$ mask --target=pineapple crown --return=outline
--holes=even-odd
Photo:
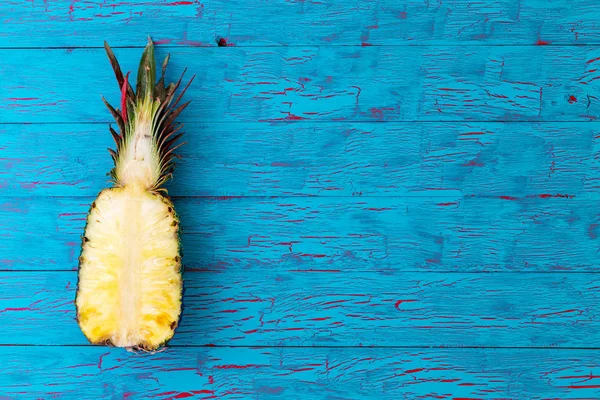
[[[119,127],[119,134],[110,125],[109,129],[116,144],[116,150],[108,149],[114,161],[114,167],[109,173],[116,186],[139,184],[151,191],[167,191],[161,186],[172,177],[174,158],[181,158],[174,152],[186,142],[178,142],[183,134],[180,130],[184,126],[174,121],[190,102],[179,103],[195,76],[195,74],[175,99],[175,95],[181,83],[187,68],[178,81],[165,86],[164,75],[171,55],[167,55],[162,64],[160,79],[156,83],[156,66],[153,41],[149,38],[141,58],[138,70],[136,90],[135,93],[129,81],[129,72],[124,76],[114,54],[107,42],[103,43],[118,83],[121,94],[120,109],[112,107],[103,96],[103,100]]]

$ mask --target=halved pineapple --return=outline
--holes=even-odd
[[[164,87],[164,74],[169,57],[163,62],[161,79],[156,83],[153,43],[149,40],[139,65],[136,94],[128,82],[128,75],[124,77],[110,47],[104,43],[122,93],[122,112],[105,102],[120,128],[120,135],[110,128],[117,146],[117,152],[110,150],[115,166],[110,174],[114,181],[114,187],[103,190],[92,204],[84,234],[79,266],[79,278],[76,301],[78,322],[85,336],[94,344],[110,344],[120,347],[154,350],[172,337],[180,316],[182,287],[179,224],[173,205],[162,186],[171,176],[175,149],[184,143],[175,145],[181,133],[174,135],[182,127],[173,122],[188,103],[176,106],[186,89],[173,101],[181,80]]]

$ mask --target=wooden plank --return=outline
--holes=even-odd
[[[447,192],[428,189],[453,189],[464,195],[523,197],[544,194],[592,195],[598,191],[600,138],[598,123],[454,123],[440,122],[416,123],[352,123],[348,122],[316,123],[225,123],[214,124],[191,124],[187,126],[186,145],[181,150],[183,159],[178,162],[175,181],[167,187],[173,195],[184,196],[430,196]],[[42,125],[8,124],[0,127],[0,196],[94,196],[107,185],[106,173],[113,167],[106,147],[115,147],[105,124]]]
[[[596,317],[599,311],[600,277],[594,273],[404,273],[394,272],[382,273],[288,272],[275,269],[258,273],[251,270],[212,272],[188,272],[185,276],[184,310],[180,325],[171,345],[269,346],[402,346],[561,347],[600,348],[600,337],[589,333],[600,330],[600,323]],[[74,297],[77,277],[75,272],[0,272],[2,291],[0,301],[0,323],[3,328],[0,344],[70,345],[87,343],[75,321]]]
[[[175,198],[175,206],[181,218],[183,231],[184,263],[188,269],[205,270],[287,270],[405,271],[598,271],[597,257],[600,223],[596,198],[545,196],[514,198],[487,198],[467,197],[451,191],[444,197],[316,198],[226,198]],[[86,216],[93,198],[11,198],[0,201],[0,261],[4,270],[75,270]]]
[[[556,0],[549,3],[543,0],[478,2],[459,0],[436,2],[414,0],[398,2],[393,0],[302,1],[257,1],[249,2],[238,0],[176,1],[166,0],[152,1],[106,2],[102,1],[68,2],[33,1],[28,4],[15,0],[1,2],[0,11],[3,23],[0,29],[0,47],[79,46],[99,46],[102,38],[123,46],[139,45],[149,34],[159,42],[180,46],[216,46],[219,37],[226,37],[228,45],[243,46],[272,45],[363,45],[488,43],[495,44],[586,44],[599,42],[597,3],[592,0]]]
[[[117,349],[94,347],[2,347],[0,351],[5,366],[0,373],[0,382],[4,396],[22,398],[80,397],[84,393],[89,398],[166,399],[195,398],[309,399],[322,398],[348,399],[365,398],[491,398],[595,398],[597,394],[600,356],[597,351],[547,349],[543,350],[449,349],[295,348],[171,348],[161,354],[133,354]]]
[[[477,46],[401,47],[359,47],[185,48],[172,49],[170,77],[175,79],[186,65],[198,77],[186,95],[193,101],[182,117],[182,121],[210,122],[215,121],[293,121],[305,119],[324,121],[350,120],[355,121],[582,121],[595,120],[600,112],[597,93],[600,88],[600,47],[525,46]],[[79,122],[110,121],[109,114],[98,97],[104,93],[113,104],[118,104],[119,90],[103,49],[33,50],[0,50],[0,70],[9,78],[1,96],[0,122]],[[117,53],[124,70],[136,70],[141,49],[119,49]],[[158,47],[157,57],[165,56],[167,49]],[[45,66],[50,58],[53,65]]]

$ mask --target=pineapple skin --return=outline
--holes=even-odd
[[[139,186],[104,188],[92,204],[87,219],[80,258],[77,291],[75,300],[78,322],[83,333],[92,344],[100,344],[144,350],[155,350],[164,345],[172,338],[181,316],[183,286],[179,221],[172,202],[167,195],[150,192]]]

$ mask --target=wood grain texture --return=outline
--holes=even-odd
[[[238,0],[174,1],[168,0],[148,1],[98,1],[70,2],[47,0],[36,0],[26,3],[10,0],[0,4],[0,15],[3,21],[0,31],[0,47],[100,46],[99,40],[107,39],[125,46],[139,46],[148,34],[161,43],[180,46],[216,46],[220,37],[227,38],[227,45],[242,46],[302,45],[361,45],[462,44],[587,44],[600,42],[597,3],[592,0],[559,0],[548,2],[542,0],[478,2],[460,0],[438,1],[351,0],[345,1],[255,1],[249,2]]]
[[[316,1],[307,0],[103,1],[0,1],[0,187],[0,398],[179,399],[183,398],[388,399],[502,399],[600,398],[599,274],[600,215],[598,211],[600,83],[599,11],[593,0],[464,1],[380,0]],[[157,42],[158,58],[172,52],[169,78],[176,79],[186,66],[198,77],[186,96],[193,101],[180,120],[187,122],[187,143],[170,189],[182,221],[185,273],[184,313],[171,347],[158,354],[134,354],[118,349],[88,346],[76,323],[74,305],[79,247],[89,203],[106,184],[110,160],[105,148],[112,145],[106,124],[111,118],[99,99],[100,93],[117,105],[120,92],[101,45],[105,38],[113,46],[125,70],[135,71],[147,34]]]
[[[185,67],[198,76],[186,94],[193,101],[180,120],[187,122],[238,121],[247,122],[288,120],[351,121],[585,121],[598,119],[600,102],[597,95],[600,87],[600,47],[525,46],[479,47],[459,46],[425,46],[420,47],[300,47],[246,48],[168,48],[172,54],[169,75],[174,80]],[[34,50],[0,50],[0,69],[10,79],[1,95],[0,122],[79,122],[110,121],[109,113],[97,96],[103,94],[116,105],[120,92],[103,49]],[[137,68],[140,49],[118,49],[117,54],[125,71]],[[157,48],[158,57],[165,56],[167,49]]]
[[[248,270],[250,274],[269,270],[410,271],[576,271],[598,271],[599,217],[595,198],[547,196],[516,198],[477,198],[451,194],[444,197],[399,198],[395,197],[363,198],[334,197],[274,198],[257,197],[175,198],[175,207],[181,219],[184,263],[189,270]],[[0,234],[4,239],[0,244],[2,270],[76,270],[85,219],[93,198],[13,198],[0,201]]]
[[[97,399],[144,399],[150,397],[165,400],[187,398],[194,399],[215,398],[238,399],[348,399],[371,398],[424,399],[438,398],[451,399],[516,398],[520,399],[563,398],[591,399],[597,396],[600,355],[595,351],[546,349],[542,350],[440,349],[410,349],[268,348],[245,349],[237,348],[171,348],[160,354],[131,354],[119,349],[92,347],[2,347],[0,351],[5,367],[0,374],[0,385],[8,398],[80,398],[82,394]]]
[[[186,145],[181,150],[182,160],[178,161],[174,183],[168,185],[171,195],[182,196],[427,196],[454,194],[497,197],[504,196],[517,198],[547,194],[577,196],[594,194],[599,190],[600,168],[597,156],[600,145],[600,125],[596,123],[400,123],[303,122],[287,123],[223,123],[212,124],[187,124]],[[112,161],[105,148],[114,146],[106,124],[15,125],[6,124],[0,127],[0,196],[94,196],[108,184],[106,174],[112,167]]]
[[[216,272],[189,272],[185,274],[182,318],[171,345],[270,346],[430,346],[535,347],[600,348],[600,337],[592,333],[600,329],[596,316],[600,308],[600,277],[593,273],[495,273],[378,273],[261,271],[244,270]],[[0,273],[2,292],[11,294],[0,298],[0,321],[4,334],[0,339],[0,344],[17,344],[70,345],[87,343],[76,323],[73,302],[77,281],[76,272],[33,272],[9,273]]]

